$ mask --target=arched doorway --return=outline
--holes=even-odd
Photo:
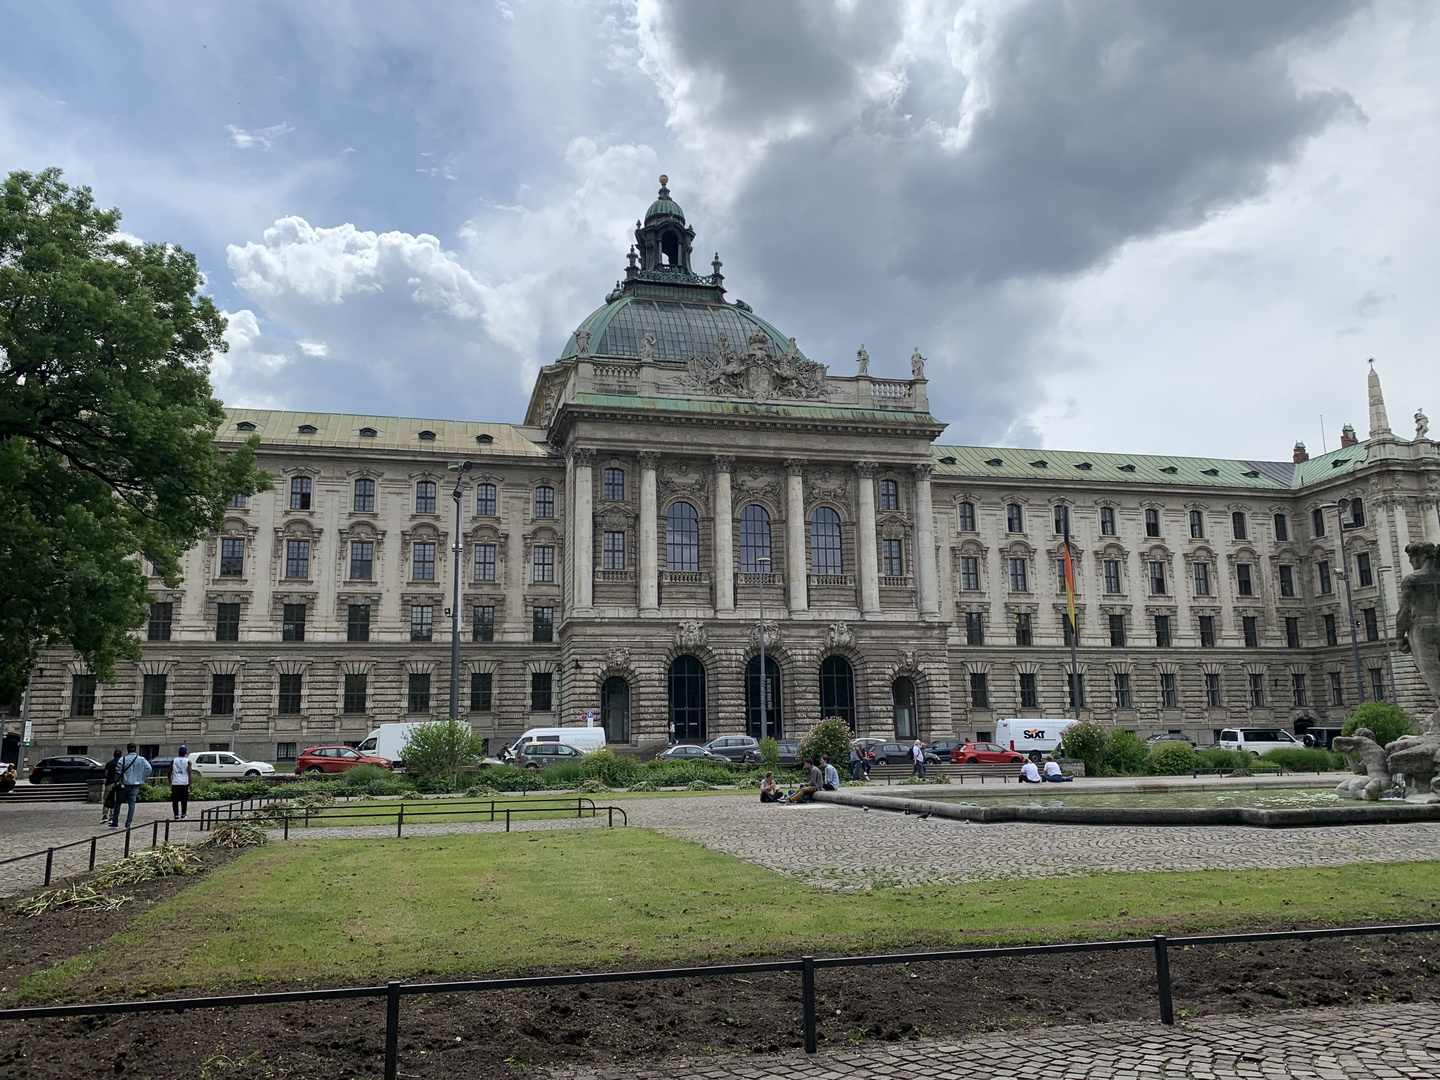
[[[669,716],[675,727],[676,738],[680,740],[701,741],[706,740],[706,681],[704,664],[694,655],[684,655],[674,659],[669,668],[668,682]]]
[[[854,680],[852,667],[844,657],[832,655],[826,658],[820,666],[820,718],[824,719],[833,716],[844,718],[852,733],[856,731]]]
[[[601,722],[606,734],[606,741],[610,744],[630,742],[629,723],[629,705],[630,689],[625,679],[618,677],[609,677],[601,686]]]
[[[892,695],[894,727],[896,739],[915,739],[918,733],[918,723],[915,688],[912,680],[907,677],[899,677],[892,683]]]
[[[760,659],[758,655],[748,662],[745,671],[745,688],[747,733],[756,739],[768,737],[782,738],[782,715],[780,685],[780,668],[772,656],[766,656],[765,665],[767,689],[766,696],[766,707],[762,716],[761,700]]]

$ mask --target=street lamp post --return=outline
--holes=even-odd
[[[1348,618],[1349,622],[1353,665],[1357,692],[1357,705],[1365,703],[1363,676],[1358,646],[1358,638],[1355,623],[1353,604],[1353,596],[1348,571],[1348,563],[1344,541],[1344,526],[1343,512],[1349,505],[1349,499],[1341,499],[1336,504],[1338,533],[1337,540],[1340,568],[1339,576],[1344,580]]]
[[[769,735],[769,692],[765,657],[764,585],[772,561],[768,556],[755,559],[756,566],[761,568],[757,575],[759,603],[759,689],[760,729],[762,737]]]
[[[460,588],[462,547],[461,536],[461,503],[464,477],[472,469],[472,463],[466,460],[449,463],[449,468],[457,471],[457,480],[452,493],[455,509],[455,529],[453,539],[453,581],[451,655],[448,717],[458,719],[460,648]]]
[[[1388,628],[1388,607],[1384,585],[1379,575],[1394,571],[1389,565],[1377,565],[1376,571],[1381,612],[1381,625],[1384,638],[1387,673],[1392,704],[1399,705],[1395,681],[1391,648],[1391,640]]]

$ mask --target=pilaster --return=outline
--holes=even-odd
[[[717,455],[712,459],[715,477],[715,502],[713,522],[713,539],[715,595],[715,606],[717,613],[733,613],[735,606],[733,558],[733,516],[731,479],[734,457],[727,455]]]
[[[939,616],[939,597],[933,508],[930,477],[933,467],[929,462],[914,465],[916,483],[915,542],[918,604],[922,616],[934,618]]]
[[[641,616],[658,617],[658,536],[657,513],[657,472],[660,456],[657,452],[647,451],[639,454],[641,468],[640,513],[638,528],[639,558],[639,599]]]
[[[784,463],[787,473],[786,538],[790,609],[792,615],[808,611],[808,588],[803,481],[804,458],[786,458]]]
[[[592,448],[577,448],[573,455],[574,489],[571,494],[570,504],[574,509],[574,594],[577,613],[588,612],[593,605],[594,560],[593,523],[593,464],[595,452]]]
[[[874,477],[878,467],[875,461],[861,461],[856,464],[857,473],[858,533],[857,541],[860,567],[860,605],[862,614],[866,616],[878,615],[880,607]]]

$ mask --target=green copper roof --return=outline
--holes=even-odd
[[[1353,446],[1321,454],[1305,462],[1294,465],[1295,477],[1292,486],[1298,488],[1322,482],[1327,478],[1351,472],[1366,462],[1368,439]]]
[[[808,420],[859,421],[929,425],[940,426],[930,414],[896,410],[865,410],[840,406],[762,403],[757,402],[581,393],[574,396],[567,404],[574,406],[662,412],[676,412]]]
[[[486,454],[531,457],[548,457],[548,448],[529,438],[515,426],[508,424],[392,417],[368,415],[231,408],[216,437],[219,442],[241,441],[257,435],[263,446],[360,449],[378,451],[444,454],[448,456]],[[422,432],[432,434],[434,438],[420,438]]]
[[[667,198],[659,198],[652,203],[646,213],[645,218],[646,222],[657,217],[667,215],[677,217],[683,222],[685,219],[683,211],[677,203]]]
[[[640,359],[644,330],[652,330],[656,336],[656,360],[683,362],[696,355],[715,355],[719,332],[725,333],[730,350],[745,353],[749,335],[758,327],[770,337],[772,350],[778,355],[788,351],[788,339],[774,326],[750,310],[728,304],[644,298],[626,295],[609,302],[588,315],[578,328],[590,332],[589,349],[594,358]],[[576,340],[572,333],[559,359],[570,359],[577,354]]]

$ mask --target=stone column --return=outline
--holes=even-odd
[[[863,615],[879,614],[880,608],[878,573],[877,530],[875,509],[874,476],[878,466],[874,461],[860,461],[856,465],[858,474],[857,497],[858,507],[857,544],[859,563],[860,595],[860,608]]]
[[[640,452],[639,457],[641,467],[640,512],[638,531],[639,557],[639,602],[641,615],[654,616],[659,615],[658,594],[657,471],[660,455],[655,452]]]
[[[718,613],[732,613],[735,607],[733,552],[733,514],[731,484],[731,473],[734,457],[726,455],[718,455],[713,458],[715,477],[715,503],[713,521],[713,549],[715,592],[715,608]]]
[[[1399,550],[1397,559],[1393,552],[1394,531],[1391,523],[1396,510],[1394,502],[1388,499],[1377,504],[1375,518],[1379,545],[1378,558],[1374,571],[1379,588],[1384,590],[1389,615],[1393,618],[1398,609],[1398,582],[1408,566],[1408,559],[1404,556],[1403,545]],[[1392,572],[1388,574],[1380,573],[1380,566],[1392,566]]]
[[[578,612],[588,611],[593,605],[593,566],[594,554],[593,531],[593,487],[592,468],[595,452],[592,448],[576,448],[573,457],[574,488],[570,504],[574,517],[574,603]]]
[[[918,605],[921,615],[934,618],[939,616],[938,577],[934,528],[934,517],[930,478],[933,467],[929,462],[913,466],[916,479],[915,519],[916,577]]]
[[[786,529],[787,571],[789,578],[789,605],[791,614],[808,611],[808,591],[803,480],[804,458],[786,458],[784,463],[787,473]]]

